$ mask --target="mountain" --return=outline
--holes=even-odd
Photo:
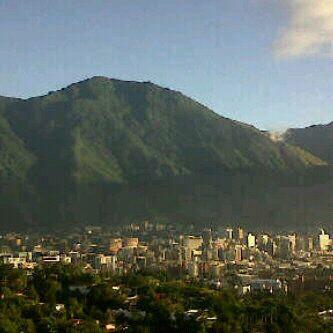
[[[316,125],[305,128],[294,128],[290,129],[285,133],[284,137],[285,141],[291,144],[296,145],[314,154],[329,163],[333,165],[333,122],[326,125]]]
[[[206,223],[209,218],[222,222],[243,218],[249,223],[258,223],[258,218],[264,223],[271,219],[277,225],[292,223],[299,219],[299,215],[295,216],[296,207],[290,205],[298,194],[291,201],[279,192],[287,186],[307,190],[318,184],[325,184],[330,181],[330,174],[324,161],[309,152],[284,142],[276,142],[254,127],[222,117],[199,103],[179,93],[148,82],[130,82],[98,77],[94,77],[44,96],[25,99],[0,98],[0,214],[3,228],[37,227],[41,226],[54,227],[81,224],[118,223],[146,218],[171,218],[188,222]],[[325,200],[318,204],[326,219],[330,218],[332,213],[325,208]],[[310,219],[317,211],[316,201],[308,205]],[[307,196],[302,192],[301,206],[305,206],[303,200],[311,200],[311,193]],[[280,207],[288,201],[285,208]]]

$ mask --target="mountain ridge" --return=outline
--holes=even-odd
[[[254,174],[262,174],[267,183],[277,183],[274,179],[294,175],[295,183],[314,167],[326,167],[326,163],[311,153],[284,142],[274,142],[255,127],[223,117],[201,104],[178,92],[147,82],[125,81],[97,76],[70,85],[65,88],[40,96],[23,99],[0,99],[0,122],[5,130],[0,143],[0,176],[0,200],[5,202],[0,211],[18,225],[58,224],[76,220],[97,223],[104,221],[115,223],[120,215],[119,220],[149,216],[173,216],[184,210],[181,216],[191,218],[193,206],[182,202],[184,196],[188,198],[188,190],[193,187],[193,203],[200,197],[205,204],[196,204],[199,210],[198,215],[208,215],[206,206],[214,205],[211,214],[216,216],[220,194],[213,189],[217,187],[228,194],[223,200],[229,201],[229,194],[237,198],[234,204],[241,205],[243,193],[252,193],[246,189],[256,186],[250,177],[255,177],[264,189],[265,183]],[[126,211],[126,204],[138,190],[142,198],[134,197],[139,202],[133,206],[134,213]],[[239,182],[236,176],[244,175],[243,185],[234,186],[227,178]],[[202,197],[215,193],[211,203]],[[166,187],[174,198],[166,196]],[[203,183],[202,179],[209,179],[207,184]],[[153,196],[162,197],[160,202]],[[199,189],[206,188],[208,193]]]
[[[287,130],[284,136],[285,142],[298,146],[310,152],[310,153],[314,153],[323,160],[330,164],[333,164],[333,122],[327,124],[323,124],[313,125],[308,127],[302,128],[291,128]]]

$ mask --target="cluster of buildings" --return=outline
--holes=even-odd
[[[37,266],[57,263],[81,265],[84,270],[99,274],[123,274],[145,270],[166,273],[166,278],[173,279],[198,280],[208,283],[217,288],[230,287],[237,288],[240,293],[266,289],[272,292],[278,290],[294,292],[307,288],[327,290],[331,288],[333,261],[333,244],[329,234],[322,230],[313,235],[297,233],[274,234],[249,232],[240,227],[236,228],[228,227],[193,229],[189,233],[182,227],[169,224],[159,224],[146,222],[107,230],[100,227],[86,227],[82,230],[64,235],[32,235],[8,234],[0,236],[0,262],[30,272]]]

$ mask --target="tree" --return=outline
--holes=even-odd
[[[1,318],[0,321],[0,332],[3,333],[15,333],[19,332],[19,328],[17,324],[13,321],[7,318]]]

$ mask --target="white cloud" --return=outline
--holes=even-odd
[[[287,58],[304,56],[317,55],[333,57],[333,0],[284,0],[288,2],[290,13],[290,21],[287,27],[283,29],[279,38],[274,45],[276,57]]]

